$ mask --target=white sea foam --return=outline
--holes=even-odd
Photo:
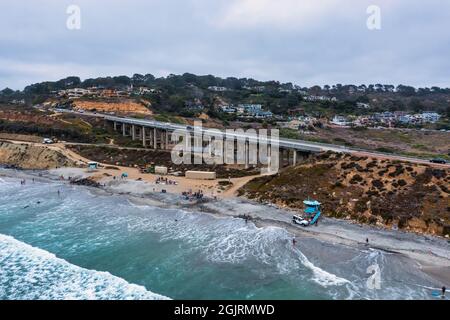
[[[272,226],[260,228],[251,223],[245,224],[242,219],[228,218],[213,218],[178,210],[179,223],[171,223],[167,224],[167,220],[158,218],[152,219],[151,224],[143,223],[138,224],[140,228],[150,228],[163,234],[162,240],[169,240],[178,239],[194,245],[204,251],[209,261],[221,263],[241,263],[252,257],[264,264],[275,266],[280,274],[287,274],[299,269],[299,263],[314,273],[310,280],[324,287],[337,286],[349,284],[349,280],[339,277],[316,266],[297,248],[295,254],[291,255],[291,236],[286,229]],[[140,209],[145,210],[146,206],[139,206]]]
[[[348,284],[350,281],[344,278],[339,277],[334,274],[328,272],[316,266],[311,262],[307,258],[301,251],[297,250],[301,261],[303,265],[312,271],[314,275],[312,278],[313,281],[324,287],[340,285]]]
[[[69,263],[44,250],[30,246],[11,237],[0,234],[0,299],[58,299],[78,299],[112,299],[129,300],[133,299],[160,300],[169,298],[147,291],[145,287],[129,283],[123,279],[106,272],[85,269]]]

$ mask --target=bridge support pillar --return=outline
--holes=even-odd
[[[154,143],[153,136],[153,130],[152,128],[148,128],[149,138],[149,147],[152,148],[153,148],[153,141]]]
[[[133,125],[131,126],[131,130],[132,140],[134,141],[136,138],[136,129],[135,125]]]
[[[166,150],[169,150],[170,149],[169,144],[169,132],[167,129],[165,132],[165,146]]]
[[[245,163],[245,169],[248,169],[249,167],[249,141],[245,141],[244,155]]]
[[[126,136],[126,124],[124,123],[122,123],[122,132],[123,136]]]
[[[157,148],[157,130],[155,127],[153,130],[153,149],[156,150]]]
[[[297,162],[297,150],[294,149],[293,152],[293,166],[296,166]]]
[[[144,125],[141,129],[141,134],[143,146],[145,149],[146,145],[146,131]]]
[[[288,166],[289,164],[289,154],[287,149],[282,149],[281,154],[281,167],[285,167],[286,165],[286,159],[287,157]]]
[[[167,134],[166,130],[161,130],[160,135],[161,150],[166,150],[167,146],[166,145],[166,132]]]
[[[114,131],[117,131],[117,123],[115,120],[113,123]]]

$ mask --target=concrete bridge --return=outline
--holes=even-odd
[[[86,112],[82,112],[65,109],[54,109],[58,112],[76,114],[80,116],[85,116],[101,118],[112,124],[116,130],[120,130],[123,135],[129,136],[133,139],[142,141],[144,147],[156,149],[165,149],[170,150],[172,146],[171,139],[172,133],[176,130],[192,131],[192,127],[184,125],[132,118],[112,116],[100,113]],[[429,160],[421,158],[408,157],[402,155],[371,151],[359,148],[312,142],[282,138],[280,138],[278,143],[280,152],[280,165],[291,164],[295,164],[299,156],[306,157],[313,153],[328,151],[343,153],[351,153],[370,157],[415,163],[426,164],[441,168],[448,168],[450,164],[430,164]],[[210,128],[202,128],[204,135],[212,134]],[[239,138],[243,138],[239,134],[235,134]]]
[[[202,136],[213,137],[217,135],[217,129],[205,128],[195,128],[191,126],[182,125],[149,120],[102,115],[105,120],[112,124],[113,128],[124,136],[128,136],[133,140],[138,140],[142,141],[142,145],[147,148],[151,148],[155,150],[171,150],[177,142],[172,142],[172,136],[175,131],[185,133],[201,132]],[[306,157],[313,153],[317,153],[325,151],[342,152],[351,152],[347,148],[338,146],[296,140],[279,138],[276,143],[279,150],[279,162],[280,166],[293,165],[297,164],[297,159]],[[250,144],[254,144],[258,147],[258,140],[250,135],[245,133],[234,132],[236,133],[227,133],[227,138],[245,142],[245,166],[248,167],[250,163]],[[268,156],[270,157],[271,148],[274,143],[270,138],[267,140]],[[190,143],[191,147],[195,143]]]

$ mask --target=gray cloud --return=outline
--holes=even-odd
[[[12,1],[4,0],[0,12],[0,88],[8,86],[17,89],[34,82],[57,79],[71,75],[78,75],[83,78],[110,75],[141,73],[152,73],[158,76],[186,72],[224,76],[253,77],[258,79],[288,81],[303,85],[346,83],[400,83],[421,86],[449,86],[450,18],[450,2],[443,0],[430,0],[425,3],[419,0],[227,0],[126,0],[82,0],[62,1],[40,0],[33,1],[19,0]],[[382,30],[370,32],[366,27],[366,9],[370,4],[380,5],[382,12]],[[81,7],[82,27],[78,32],[66,29],[66,9],[72,3]]]

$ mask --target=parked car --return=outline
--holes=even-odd
[[[43,140],[43,144],[52,144],[55,142],[53,140],[48,138],[44,138]]]
[[[431,159],[430,161],[431,163],[440,164],[447,164],[447,161],[445,159],[439,158],[434,158],[436,159]]]

